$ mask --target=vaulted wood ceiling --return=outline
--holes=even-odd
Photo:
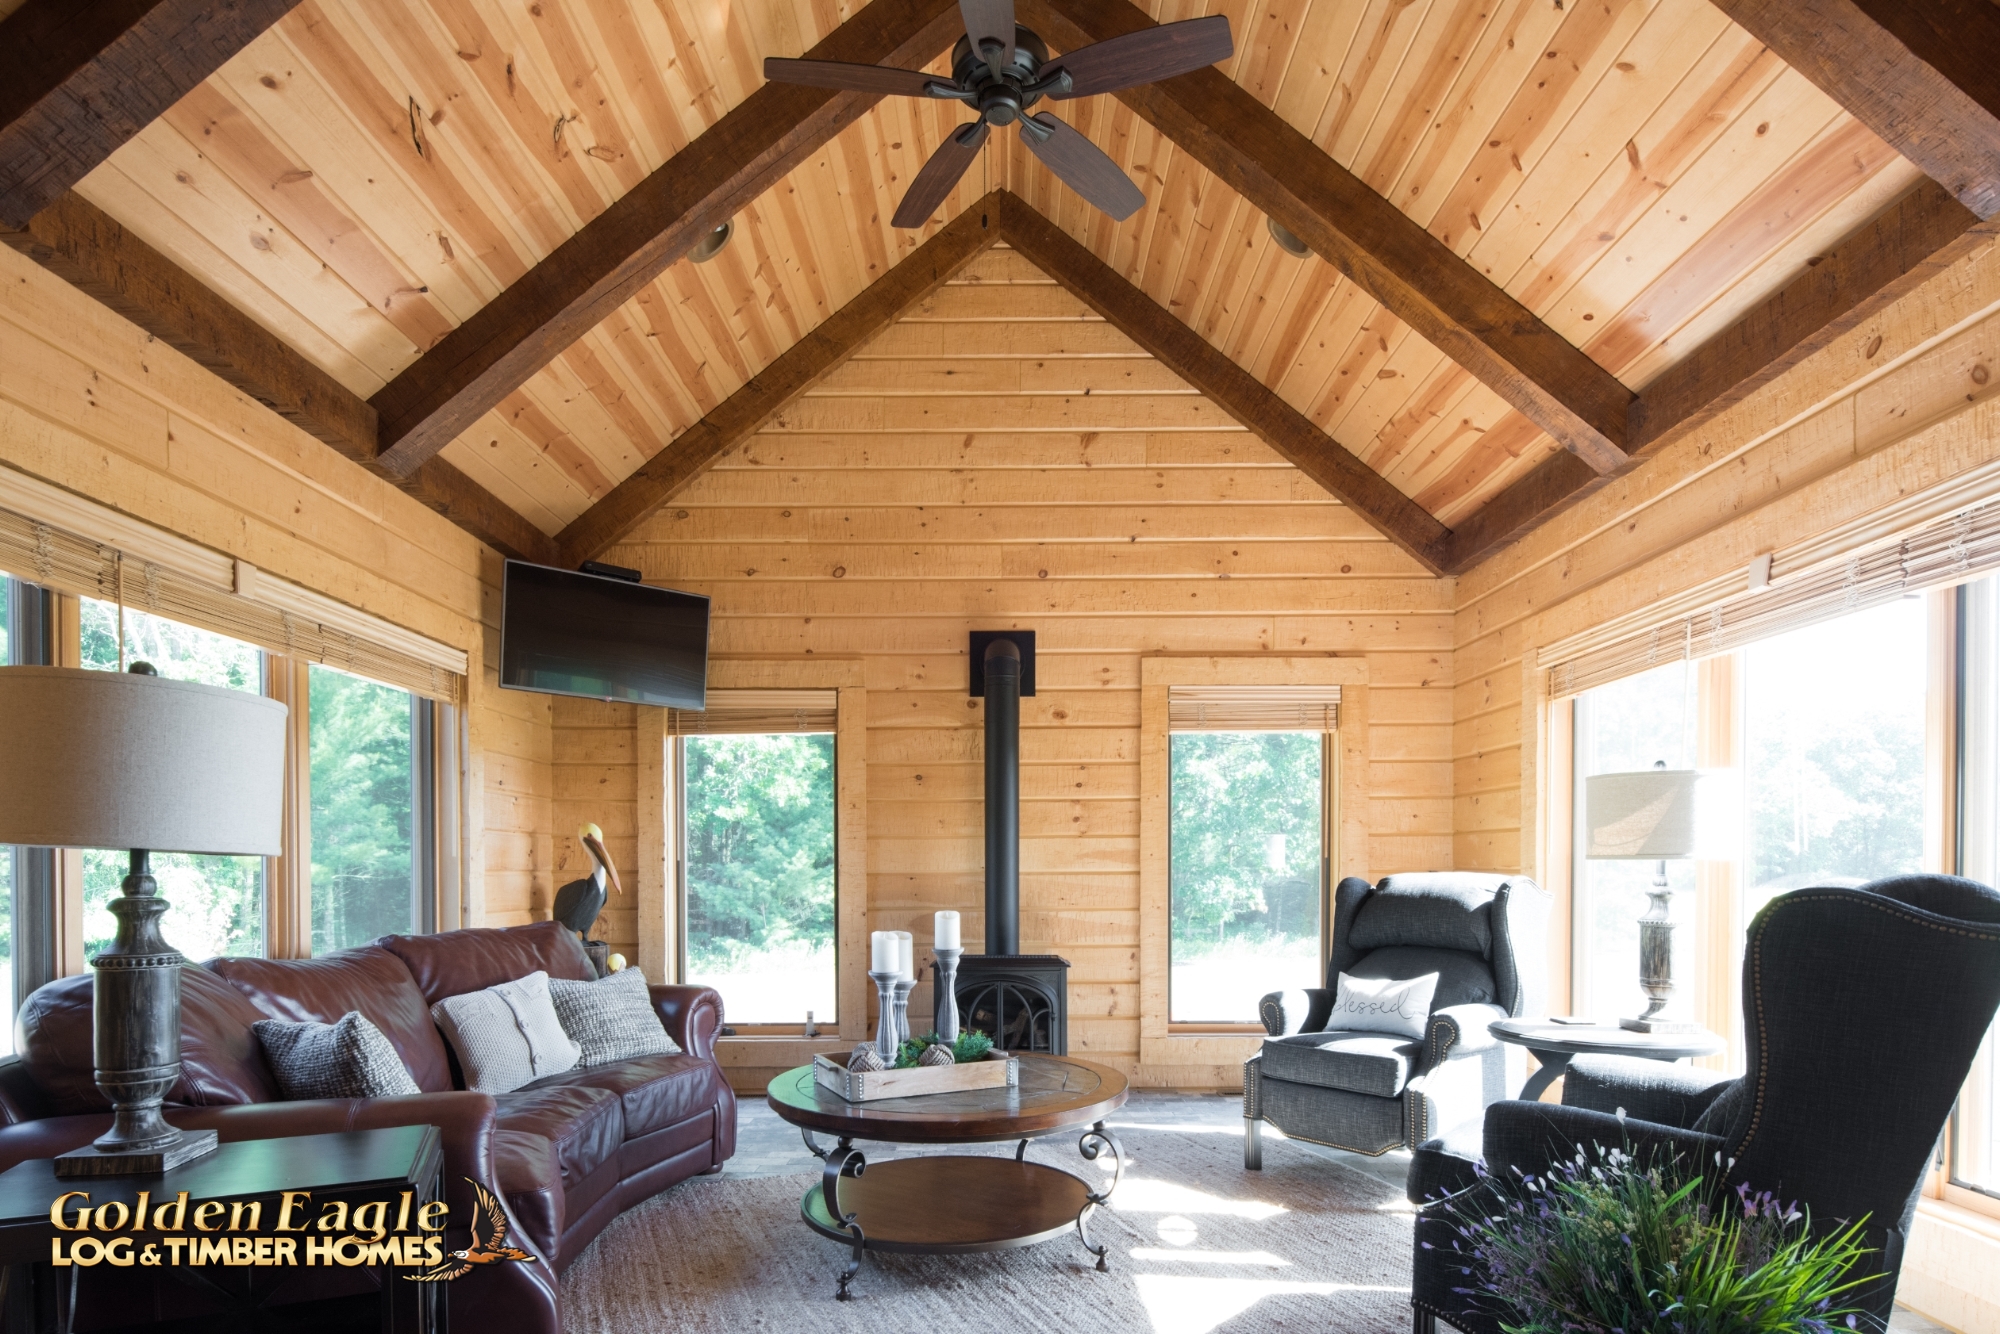
[[[1898,130],[1838,78],[1837,57],[1789,49],[1780,23],[1748,0],[1290,0],[1149,7],[1154,20],[1226,12],[1237,41],[1222,93],[1198,80],[1067,103],[1060,112],[1133,173],[1149,203],[1122,225],[1094,212],[1000,132],[927,230],[897,233],[887,221],[913,173],[965,114],[956,104],[890,99],[824,126],[830,138],[733,211],[736,236],[713,262],[635,271],[572,341],[561,322],[518,336],[534,365],[464,419],[426,414],[425,356],[477,315],[504,332],[496,297],[521,303],[559,266],[646,206],[691,236],[710,222],[672,194],[676,176],[702,180],[705,134],[764,88],[760,60],[900,23],[899,50],[943,51],[957,18],[940,0],[715,4],[702,0],[306,0],[128,137],[17,243],[89,288],[87,256],[61,259],[56,214],[101,232],[86,203],[300,356],[301,398],[355,404],[353,430],[315,431],[393,477],[409,471],[372,456],[374,398],[388,448],[417,420],[450,441],[405,484],[513,550],[575,557],[594,507],[676,440],[724,439],[711,419],[827,322],[968,210],[1026,207],[1196,336],[1271,400],[1255,412],[1287,410],[1435,519],[1434,569],[1472,561],[1727,395],[1813,346],[1813,334],[1948,257],[1993,183],[1969,149],[1931,167],[1951,194],[1845,109],[1846,101],[1894,137]],[[1144,20],[1120,0],[1022,0],[1021,18],[1057,44]],[[1042,417],[969,389],[954,434],[1067,430],[1057,384]],[[1297,173],[1235,160],[1223,114],[1244,117],[1238,142],[1308,139]],[[1401,210],[1387,231],[1368,209],[1331,209],[1349,180]],[[991,315],[1077,321],[1077,303],[1051,287],[1048,311],[1021,311],[1018,291]],[[1290,256],[1265,229],[1268,209],[1330,258]],[[939,364],[973,368],[984,351],[972,322],[964,345],[939,349]],[[1372,236],[1403,258],[1379,267],[1347,250]],[[1921,158],[1936,135],[1898,137]],[[1,37],[51,2],[30,0]],[[1420,513],[1397,540],[1422,540]]]

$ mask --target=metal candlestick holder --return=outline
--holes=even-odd
[[[895,988],[901,978],[899,972],[870,970],[868,975],[878,988],[878,1023],[875,1046],[878,1055],[883,1059],[885,1068],[892,1068],[899,1052],[900,1041],[896,1019]]]
[[[915,985],[914,978],[899,978],[894,985],[894,997],[893,1001],[896,1032],[899,1052],[901,1043],[909,1040],[911,1035],[908,1020],[908,998]]]
[[[959,1035],[959,1014],[955,994],[955,975],[962,948],[934,948],[937,971],[937,990],[939,1006],[934,1025],[939,1036],[946,1045],[955,1043]]]

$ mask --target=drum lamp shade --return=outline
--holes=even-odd
[[[1586,777],[1587,858],[1597,859],[1673,860],[1697,855],[1697,796],[1699,773],[1695,770],[1651,769]]]
[[[0,667],[0,844],[273,856],[281,852],[286,706],[246,692],[138,674],[56,667]]]

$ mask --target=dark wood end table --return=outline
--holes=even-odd
[[[1122,1175],[1122,1150],[1103,1119],[1127,1100],[1127,1080],[1109,1067],[1065,1057],[1020,1056],[1019,1086],[851,1103],[817,1085],[811,1065],[787,1071],[770,1081],[766,1101],[781,1118],[800,1127],[806,1148],[823,1163],[822,1178],[801,1198],[801,1217],[816,1233],[851,1245],[851,1257],[838,1277],[837,1298],[845,1301],[865,1251],[934,1254],[979,1252],[1027,1247],[1074,1229],[1104,1271],[1108,1247],[1092,1244],[1086,1225],[1093,1210],[1110,1198]],[[1099,1192],[1072,1172],[1026,1160],[1027,1145],[1036,1138],[1082,1128],[1078,1149],[1087,1162],[1109,1151],[1114,1168],[1111,1184]],[[1012,1158],[945,1154],[885,1160],[869,1168],[854,1139],[923,1144],[1019,1143]],[[821,1148],[814,1131],[838,1137],[833,1148]]]
[[[0,1290],[0,1327],[10,1332],[68,1331],[74,1314],[83,1267],[58,1270],[51,1264],[51,1239],[62,1236],[51,1221],[51,1204],[66,1192],[87,1191],[92,1209],[117,1203],[129,1211],[143,1190],[155,1205],[168,1204],[185,1190],[191,1200],[262,1206],[255,1232],[272,1234],[284,1191],[310,1191],[313,1212],[330,1200],[362,1203],[410,1190],[414,1208],[441,1197],[443,1156],[437,1127],[419,1125],[224,1143],[214,1153],[164,1173],[84,1178],[56,1178],[52,1159],[27,1160],[0,1174],[0,1265],[7,1266]],[[157,1263],[149,1271],[198,1288],[232,1306],[235,1320],[203,1318],[204,1330],[281,1330],[299,1323],[300,1306],[265,1308],[263,1304],[297,1269]],[[373,1316],[358,1316],[387,1334],[428,1334],[445,1326],[445,1282],[399,1282],[392,1267],[378,1268],[380,1292]],[[161,1232],[132,1230],[134,1253],[151,1243],[164,1252]],[[145,1316],[135,1312],[133,1328],[146,1327]]]
[[[1723,1039],[1712,1032],[1670,1034],[1637,1032],[1614,1025],[1559,1024],[1543,1021],[1510,1019],[1492,1022],[1488,1029],[1499,1041],[1525,1047],[1538,1058],[1539,1068],[1529,1077],[1518,1096],[1522,1100],[1535,1101],[1567,1068],[1574,1056],[1587,1054],[1630,1056],[1666,1061],[1717,1054],[1727,1048]]]

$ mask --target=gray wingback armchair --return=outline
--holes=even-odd
[[[1261,1126],[1266,1120],[1291,1137],[1374,1155],[1399,1147],[1415,1147],[1442,1127],[1473,1117],[1519,1083],[1525,1062],[1518,1048],[1499,1044],[1487,1030],[1493,1020],[1543,1011],[1550,896],[1526,878],[1455,872],[1391,875],[1374,885],[1355,877],[1342,880],[1335,890],[1332,941],[1323,988],[1273,992],[1261,1000],[1258,1013],[1270,1035],[1244,1068],[1245,1167],[1262,1168]],[[1435,973],[1439,979],[1422,1040],[1368,1032],[1324,1031],[1342,972],[1356,977],[1404,979]]]
[[[1876,1280],[1856,1294],[1873,1330],[1885,1328],[1917,1199],[1940,1133],[2000,1001],[2000,892],[1968,880],[1929,874],[1876,880],[1859,888],[1805,888],[1773,898],[1749,926],[1742,976],[1746,1071],[1742,1077],[1627,1058],[1579,1057],[1566,1069],[1562,1104],[1501,1100],[1478,1119],[1421,1146],[1412,1158],[1408,1194],[1419,1205],[1412,1291],[1415,1330],[1429,1334],[1441,1320],[1466,1334],[1500,1334],[1498,1314],[1469,1296],[1446,1201],[1474,1184],[1476,1159],[1504,1178],[1517,1171],[1537,1176],[1589,1143],[1675,1155],[1720,1193],[1744,1184],[1807,1208],[1817,1229],[1867,1218],[1861,1276]]]

